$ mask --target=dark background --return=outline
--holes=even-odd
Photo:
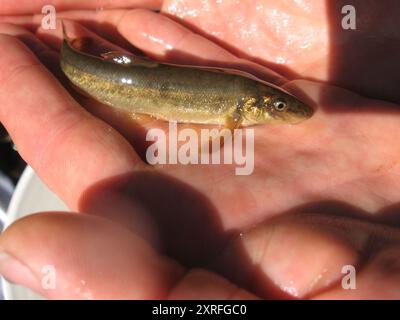
[[[23,170],[26,164],[21,158],[18,153],[14,148],[14,146],[5,129],[0,122],[0,206],[4,211],[7,208],[11,195],[12,188],[14,187],[22,173]],[[3,298],[2,291],[0,288],[0,300],[4,299]],[[3,227],[0,221],[0,231]]]

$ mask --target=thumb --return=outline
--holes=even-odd
[[[94,216],[65,213],[42,213],[28,216],[15,222],[0,237],[0,273],[10,281],[26,286],[47,298],[61,299],[251,299],[255,297],[221,277],[205,270],[193,269],[186,270],[176,262],[158,254],[143,240],[128,230],[108,220]]]
[[[84,215],[78,215],[67,213],[43,213],[29,216],[18,221],[7,229],[0,237],[0,273],[10,281],[27,286],[46,298],[71,299],[93,298],[97,299],[112,298],[143,299],[149,298],[156,299],[165,297],[171,286],[184,270],[178,264],[160,256],[144,241],[129,231],[115,225],[107,220]]]

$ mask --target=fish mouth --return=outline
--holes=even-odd
[[[306,118],[310,118],[312,117],[314,113],[314,109],[308,106],[307,105],[305,112],[305,114]]]
[[[297,112],[297,117],[301,119],[307,119],[312,117],[314,113],[314,109],[309,106],[303,103],[301,103],[298,107],[296,112],[293,112],[296,114]]]
[[[293,124],[297,124],[302,122],[312,117],[314,113],[314,110],[311,108],[307,106],[306,108],[302,108],[302,109],[290,115],[286,118],[287,123]]]

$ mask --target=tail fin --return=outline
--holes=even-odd
[[[67,41],[68,42],[70,40],[67,35],[65,29],[66,31],[65,25],[63,20],[61,20],[61,25],[62,29],[63,39]]]

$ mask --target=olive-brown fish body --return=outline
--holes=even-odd
[[[243,125],[248,125],[269,122],[282,122],[295,123],[307,118],[312,115],[312,110],[292,96],[277,88],[238,74],[198,67],[190,67],[161,64],[121,54],[120,59],[133,60],[126,64],[118,63],[116,59],[104,59],[82,53],[73,48],[68,41],[64,39],[61,55],[61,67],[63,71],[73,84],[100,102],[135,113],[146,114],[163,120],[187,123],[216,124],[226,124],[230,121],[237,121]],[[284,110],[279,110],[273,106],[278,102],[284,104]]]

